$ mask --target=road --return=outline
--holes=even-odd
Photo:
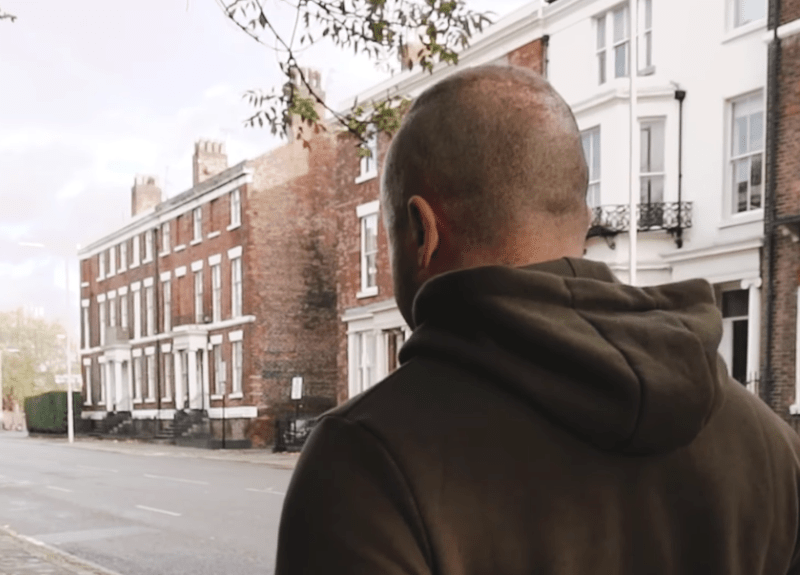
[[[0,525],[7,525],[20,534],[26,535],[125,575],[170,575],[273,574],[278,523],[284,496],[292,471],[244,462],[169,456],[168,446],[163,457],[150,457],[134,453],[119,453],[82,448],[8,432],[0,434]]]

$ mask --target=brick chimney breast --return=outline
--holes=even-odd
[[[291,80],[284,85],[284,91],[290,93],[290,88],[293,84],[301,97],[314,99],[314,107],[320,119],[325,118],[325,109],[324,105],[312,97],[315,96],[324,102],[326,96],[325,92],[322,88],[322,79],[321,72],[312,68],[302,68],[302,72],[305,79],[306,83],[301,80],[299,70],[296,68],[290,72]],[[301,122],[299,117],[294,115],[289,117],[289,124],[287,127],[287,136],[292,140],[297,139]]]
[[[156,206],[162,202],[162,191],[159,185],[158,179],[154,176],[148,175],[137,175],[132,190],[132,206],[131,211],[132,217],[148,210]]]
[[[198,140],[195,145],[195,152],[193,156],[193,185],[196,185],[220,173],[228,168],[228,161],[225,146],[222,142],[207,140]]]

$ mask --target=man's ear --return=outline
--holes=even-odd
[[[431,206],[424,198],[415,195],[410,198],[407,205],[409,221],[417,243],[418,264],[419,268],[428,268],[439,246],[440,238],[437,219]]]

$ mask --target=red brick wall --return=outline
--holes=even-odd
[[[772,386],[766,390],[765,399],[775,411],[800,431],[800,417],[790,415],[789,406],[795,402],[795,355],[797,304],[796,292],[800,281],[800,245],[778,232],[775,236],[775,274],[773,278],[774,298],[771,349],[766,349],[768,322],[764,322],[765,332],[762,337],[763,349],[771,354]],[[775,205],[778,219],[800,215],[800,36],[796,35],[782,41],[781,65],[778,77],[779,119],[776,156],[777,170],[775,176],[776,188]],[[791,13],[794,20],[800,17],[800,1],[794,0],[783,4],[782,19],[785,23]],[[763,277],[769,282],[769,272],[765,259]]]
[[[800,0],[781,0],[781,25],[789,23],[800,18]]]
[[[543,75],[544,62],[543,55],[544,52],[543,42],[539,39],[514,50],[508,53],[508,60],[509,64],[529,68]]]
[[[335,264],[336,222],[331,210],[334,187],[331,181],[331,169],[335,152],[333,136],[322,135],[312,140],[310,150],[303,147],[301,142],[293,141],[253,161],[254,179],[249,187],[245,215],[249,237],[245,260],[246,289],[245,307],[259,319],[253,326],[246,353],[251,363],[249,386],[252,401],[262,407],[259,411],[260,421],[253,425],[250,438],[268,442],[274,429],[273,419],[295,411],[290,399],[291,377],[298,375],[304,378],[304,399],[301,403],[301,413],[318,414],[335,405],[336,370],[336,291],[334,269]]]

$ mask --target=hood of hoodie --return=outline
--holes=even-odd
[[[564,259],[518,268],[491,266],[445,273],[430,280],[419,290],[412,309],[416,328],[400,352],[400,362],[425,356],[453,362],[482,374],[494,384],[502,386],[554,422],[601,449],[629,454],[658,454],[688,445],[704,427],[722,399],[723,382],[728,374],[717,353],[722,333],[721,319],[710,284],[700,279],[653,287],[638,288],[620,283],[605,264],[581,259]]]

